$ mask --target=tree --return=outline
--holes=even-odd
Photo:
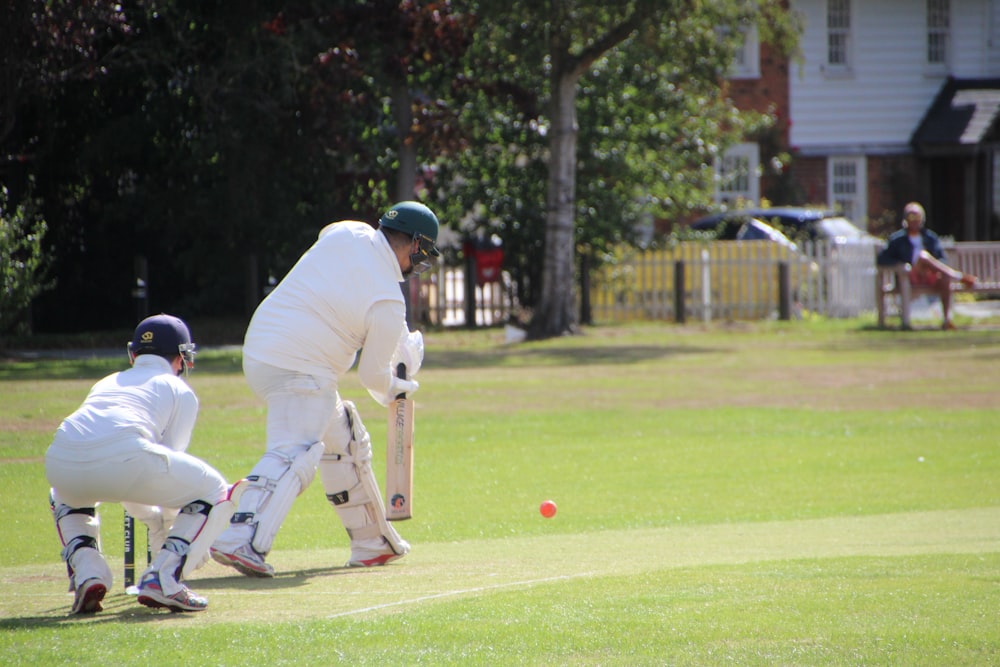
[[[0,27],[3,73],[0,101],[0,156],[18,156],[0,167],[0,182],[9,184],[16,202],[28,177],[34,178],[49,226],[59,290],[41,297],[34,310],[47,331],[132,325],[133,258],[140,255],[149,265],[149,306],[189,316],[243,316],[256,303],[249,275],[256,265],[278,279],[328,221],[347,217],[370,219],[396,197],[413,198],[418,169],[433,155],[446,153],[455,115],[437,92],[448,85],[448,63],[467,41],[465,29],[452,18],[448,3],[389,0],[285,3],[259,0],[238,3],[135,0],[128,3],[15,0],[16,9]]]
[[[259,255],[262,268],[278,278],[328,220],[351,216],[371,220],[389,201],[417,194],[432,204],[446,224],[461,219],[464,233],[500,233],[523,301],[533,311],[532,334],[539,337],[572,331],[576,324],[574,289],[579,251],[598,257],[612,244],[632,238],[637,223],[649,215],[668,215],[702,201],[711,190],[712,160],[748,128],[748,116],[733,111],[719,82],[732,57],[736,26],[745,19],[762,25],[761,35],[780,38],[789,21],[777,8],[781,1],[583,0],[470,0],[461,14],[446,0],[330,0],[294,3],[254,0],[241,3],[134,0],[128,3],[15,0],[9,21],[0,25],[0,53],[4,60],[0,109],[0,157],[1,180],[21,202],[30,176],[44,207],[60,288],[38,300],[35,311],[51,331],[132,324],[133,255],[149,259],[152,307],[192,315],[245,315],[246,259]]]
[[[7,332],[19,334],[31,333],[30,320],[24,316],[24,312],[30,304],[33,298],[52,285],[45,280],[46,264],[43,242],[47,226],[44,220],[37,213],[37,202],[29,198],[11,210],[7,188],[0,188],[0,334]]]
[[[534,125],[546,144],[547,179],[541,284],[528,333],[536,339],[575,331],[575,257],[581,210],[577,185],[581,165],[578,148],[581,135],[593,138],[592,147],[613,143],[600,137],[602,131],[616,139],[640,139],[611,157],[631,159],[646,167],[637,170],[627,167],[604,178],[623,194],[622,184],[633,183],[632,198],[655,212],[691,204],[710,190],[709,170],[714,158],[745,129],[746,119],[732,112],[720,83],[732,61],[742,23],[756,23],[765,39],[791,46],[795,24],[780,0],[702,2],[698,0],[630,0],[614,3],[586,0],[481,0],[478,4],[481,27],[477,54],[489,53],[490,61],[502,69],[496,78],[542,92]],[[578,124],[581,86],[589,86],[597,100],[587,109],[610,124],[601,128],[585,128]],[[660,180],[646,183],[629,179],[659,164]],[[596,76],[621,70],[626,80],[609,77],[601,80]],[[637,77],[646,79],[643,86],[626,85]],[[596,166],[597,152],[590,153],[591,165]],[[607,111],[616,106],[618,115],[608,116]]]

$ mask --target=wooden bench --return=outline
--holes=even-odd
[[[945,247],[947,264],[962,272],[976,276],[979,280],[974,286],[968,287],[957,281],[952,284],[954,293],[993,293],[1000,294],[1000,242],[958,242]],[[898,297],[901,322],[902,328],[911,328],[910,315],[912,299],[920,295],[935,294],[934,290],[928,287],[911,285],[908,275],[908,265],[899,264],[891,266],[878,266],[876,273],[876,302],[879,327],[885,327],[888,299]]]

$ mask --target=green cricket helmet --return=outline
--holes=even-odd
[[[419,274],[431,267],[435,258],[439,257],[440,253],[436,245],[440,225],[436,215],[426,206],[416,201],[404,201],[393,206],[383,214],[379,221],[380,226],[402,232],[411,236],[419,245],[418,251],[412,254],[410,258],[413,265],[413,273]]]

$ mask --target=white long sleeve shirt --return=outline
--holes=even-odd
[[[328,225],[320,232],[319,237],[255,311],[245,336],[243,352],[246,357],[280,368],[336,380],[351,368],[359,352],[358,370],[360,382],[375,396],[390,396],[394,378],[391,372],[391,361],[402,337],[406,335],[405,305],[400,287],[403,278],[399,262],[383,234],[364,222],[344,221]]]
[[[100,446],[111,441],[132,435],[166,446],[176,451],[185,451],[189,445],[199,408],[198,400],[194,392],[186,382],[174,374],[169,362],[160,356],[147,354],[136,357],[132,368],[107,376],[94,385],[82,405],[64,420],[57,430],[55,439],[64,455],[75,450],[82,454],[90,446]]]

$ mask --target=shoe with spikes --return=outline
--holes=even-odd
[[[378,539],[352,542],[350,559],[345,565],[349,567],[373,567],[382,566],[399,559],[406,555],[409,550],[409,544],[404,541],[402,551],[398,554],[383,537]]]
[[[253,549],[250,545],[243,544],[232,552],[224,552],[215,548],[211,548],[211,556],[218,563],[234,568],[246,576],[262,578],[270,578],[274,576],[274,568],[264,561],[264,557]]]
[[[167,608],[172,612],[195,611],[201,611],[207,608],[209,600],[195,594],[183,584],[179,584],[180,590],[170,596],[165,593],[162,586],[159,573],[155,572],[148,572],[140,582],[137,601],[142,605],[152,608]]]
[[[358,559],[353,558],[346,563],[347,567],[371,567],[382,566],[403,557],[403,554],[388,553],[375,556],[370,558]]]
[[[102,602],[107,592],[107,585],[98,578],[90,578],[76,588],[74,602],[71,613],[74,614],[92,614],[103,610]]]

